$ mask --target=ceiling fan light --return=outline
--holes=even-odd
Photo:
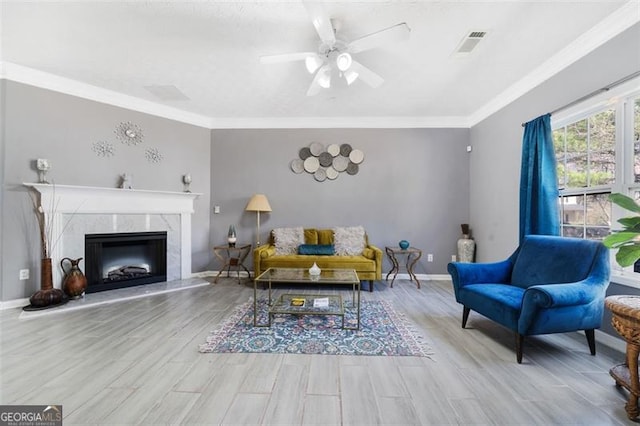
[[[322,64],[323,62],[321,58],[317,55],[313,55],[315,56],[307,56],[305,59],[305,65],[308,72],[312,74],[318,70]]]
[[[360,75],[356,72],[352,70],[347,70],[344,74],[345,79],[348,85],[351,85],[358,77]]]
[[[351,55],[347,52],[343,52],[338,55],[336,59],[336,64],[339,70],[344,72],[350,68],[352,64],[352,59]]]
[[[331,79],[329,74],[323,74],[318,80],[318,85],[326,89],[330,88],[331,83]]]

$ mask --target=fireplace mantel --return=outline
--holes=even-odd
[[[186,279],[191,277],[191,215],[194,211],[194,200],[202,194],[194,193],[95,187],[64,185],[56,184],[24,183],[26,187],[32,188],[40,193],[42,207],[45,213],[45,221],[51,226],[52,235],[61,236],[65,229],[65,223],[78,215],[90,215],[103,214],[114,215],[114,220],[116,215],[146,215],[147,217],[155,215],[180,215],[180,221],[180,279]],[[57,244],[50,253],[54,265],[58,264],[60,260],[67,255],[62,244]],[[54,269],[54,284],[57,288],[62,280],[61,271]]]
[[[193,201],[202,194],[194,193],[113,188],[64,185],[54,184],[24,183],[24,185],[36,189],[41,195],[41,203],[46,212],[56,202],[56,213],[116,213],[139,214],[172,214],[193,213]]]

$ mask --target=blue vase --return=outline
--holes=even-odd
[[[403,250],[405,250],[409,248],[410,244],[407,240],[401,240],[399,243],[400,248]]]

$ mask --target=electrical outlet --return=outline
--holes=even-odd
[[[25,280],[29,279],[29,269],[21,269],[19,272],[19,279],[21,280]]]
[[[433,262],[433,254],[428,254],[427,257],[427,261],[429,262]]]
[[[216,205],[214,207],[214,214],[219,214],[220,212],[220,206]]]
[[[457,256],[455,254],[451,256],[451,260],[454,262],[458,261],[457,260]]]

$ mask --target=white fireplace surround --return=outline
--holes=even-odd
[[[25,186],[35,189],[40,193],[42,206],[45,212],[45,222],[51,225],[53,238],[59,240],[50,251],[52,262],[56,266],[63,257],[84,257],[84,233],[126,232],[167,230],[175,232],[175,239],[168,235],[167,280],[191,278],[191,216],[194,211],[194,200],[202,194],[195,193],[156,191],[63,185],[55,184],[24,183]],[[82,243],[65,237],[63,233],[70,234],[75,226],[82,234]],[[59,287],[62,280],[62,271],[54,267],[54,286]],[[100,227],[95,223],[104,222],[107,217],[109,230]],[[175,217],[177,229],[173,229],[171,217]],[[118,220],[125,222],[124,226],[118,224]],[[131,217],[140,218],[132,222]],[[50,206],[55,206],[53,213]],[[70,225],[65,229],[67,221]]]

